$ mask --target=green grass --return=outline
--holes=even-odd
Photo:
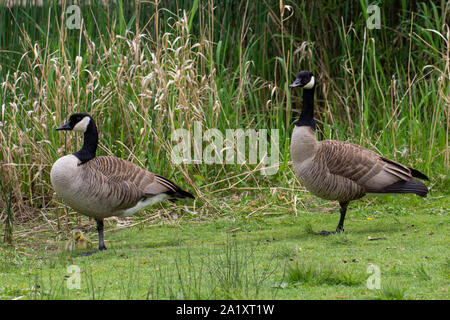
[[[176,219],[155,219],[153,223],[145,222],[148,216],[142,215],[131,219],[133,223],[143,222],[135,226],[117,229],[116,222],[111,220],[106,223],[106,244],[109,250],[87,257],[61,250],[67,233],[57,235],[49,230],[31,233],[12,247],[4,245],[0,247],[1,270],[0,283],[0,298],[5,299],[19,298],[24,299],[449,299],[449,278],[450,274],[448,248],[449,234],[448,199],[436,195],[424,200],[412,196],[398,197],[385,196],[369,200],[352,203],[344,233],[323,237],[304,229],[309,224],[314,231],[336,228],[338,218],[336,204],[312,200],[307,211],[300,210],[296,217],[289,206],[281,207],[269,215],[261,213],[246,219],[236,203],[229,203],[236,214],[219,213],[213,218],[203,219],[185,214]],[[81,288],[69,290],[66,285],[69,265],[77,265],[81,271]],[[381,289],[368,289],[366,283],[369,276],[368,267],[373,264],[380,268]],[[91,239],[96,239],[95,227],[91,222],[88,234]],[[83,226],[88,227],[88,219],[82,218]],[[25,226],[16,232],[29,230]],[[381,240],[369,240],[368,236]]]

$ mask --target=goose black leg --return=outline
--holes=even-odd
[[[329,235],[331,234],[343,232],[344,230],[343,226],[347,209],[349,202],[339,202],[340,204],[340,218],[336,231],[328,231],[324,230],[317,234],[322,235]]]
[[[103,223],[103,219],[101,220],[97,220],[97,229],[99,237],[99,251],[108,249],[104,246],[103,232],[103,227],[104,227]]]
[[[103,219],[99,220],[95,220],[97,221],[97,228],[99,239],[99,246],[98,250],[88,252],[84,253],[81,253],[81,255],[85,256],[89,256],[100,251],[105,250],[107,249],[105,245],[104,246],[103,231],[103,227],[104,227],[103,223]]]
[[[344,231],[343,226],[346,213],[349,202],[340,202],[340,219],[336,230],[337,234],[338,232],[342,232]]]

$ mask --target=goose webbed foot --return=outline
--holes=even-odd
[[[334,231],[321,230],[323,231],[316,233],[318,235],[327,236],[332,234],[336,232]]]
[[[340,218],[339,223],[335,231],[329,231],[323,230],[320,232],[315,234],[326,236],[333,234],[340,233],[344,231],[344,229],[343,227],[346,213],[348,205],[348,202],[340,202]]]
[[[342,228],[338,228],[334,231],[331,231],[323,230],[320,232],[316,233],[317,235],[328,236],[328,235],[340,233],[344,231],[344,229]]]
[[[96,250],[92,251],[80,253],[81,256],[89,256],[95,253],[99,252],[99,250]]]
[[[80,253],[80,255],[85,256],[89,256],[95,253],[97,253],[107,249],[104,245],[102,248],[100,246],[98,250],[91,251],[87,252]]]

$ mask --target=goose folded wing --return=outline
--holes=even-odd
[[[382,192],[384,188],[397,182],[402,181],[409,181],[412,177],[409,168],[389,159],[385,158],[370,150],[354,144],[337,141],[326,140],[322,142],[318,152],[322,154],[322,158],[325,163],[327,168],[331,174],[337,175],[349,179],[353,181],[362,187],[368,192]]]
[[[136,205],[139,201],[148,196],[145,191],[145,187],[153,182],[154,178],[152,174],[128,161],[118,158],[105,156],[95,158],[85,164],[85,180],[93,182],[90,184],[96,187],[92,189],[94,196],[100,200],[106,200],[113,208],[117,210],[130,208]]]
[[[87,163],[91,168],[103,176],[104,185],[106,183],[105,189],[115,190],[114,193],[118,201],[120,201],[119,208],[124,209],[131,207],[144,198],[152,197],[162,193],[166,193],[171,194],[179,191],[179,187],[169,180],[143,169],[129,161],[120,158],[105,156],[94,158]]]

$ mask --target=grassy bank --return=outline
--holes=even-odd
[[[28,229],[21,230],[23,243],[14,249],[7,246],[0,246],[1,269],[0,284],[0,299],[43,299],[448,299],[449,259],[445,252],[449,239],[448,200],[439,195],[423,201],[410,195],[400,199],[385,195],[375,201],[355,202],[344,233],[325,237],[312,233],[325,229],[334,229],[339,215],[330,213],[331,204],[308,197],[308,211],[301,210],[298,214],[287,214],[293,207],[269,208],[246,219],[247,208],[237,201],[232,204],[233,215],[193,218],[187,214],[176,217],[164,215],[161,209],[154,210],[161,215],[150,223],[145,215],[133,219],[134,226],[125,226],[128,221],[108,221],[106,225],[107,251],[86,257],[64,251],[64,236],[45,231],[29,233]],[[372,266],[379,267],[379,288],[367,287],[374,275]],[[74,276],[68,268],[74,264],[80,275],[79,287],[70,287]],[[81,226],[89,226],[87,234],[96,244],[96,233],[84,217]]]

